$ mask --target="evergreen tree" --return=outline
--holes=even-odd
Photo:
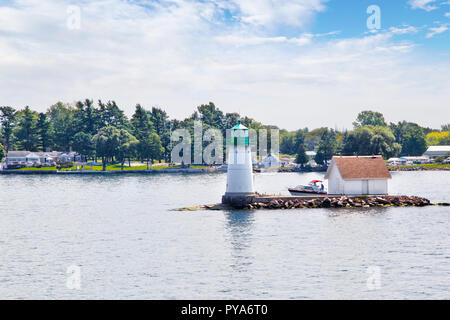
[[[45,113],[39,113],[38,117],[37,128],[37,132],[39,139],[40,149],[45,152],[47,148],[50,148],[51,144],[51,123]]]
[[[165,150],[164,157],[166,161],[169,159],[170,145],[170,138],[171,130],[175,130],[172,125],[172,123],[168,120],[168,116],[166,112],[159,108],[153,107],[151,111],[151,120],[153,124],[154,129],[157,135],[160,137],[162,145]]]
[[[331,159],[336,152],[337,148],[337,144],[336,137],[334,130],[328,130],[328,129],[323,132],[315,158],[316,163],[323,165],[325,165],[327,161]]]
[[[62,151],[69,151],[71,147],[72,139],[76,133],[80,130],[77,126],[75,122],[73,121],[73,117],[75,112],[74,108],[67,104],[63,104],[62,102],[58,102],[50,107],[48,111],[47,110],[47,115],[50,120],[52,124],[52,135],[51,139],[54,145],[55,150]]]
[[[128,126],[128,121],[124,113],[117,105],[115,101],[108,101],[106,105],[99,100],[99,104],[100,108],[99,111],[100,127],[112,126],[118,128],[126,129]]]
[[[148,136],[141,139],[138,144],[138,151],[140,156],[147,161],[147,169],[149,169],[149,160],[153,165],[153,161],[161,158],[164,152],[164,149],[161,143],[160,137],[155,133],[153,133]]]
[[[302,144],[300,144],[298,149],[295,162],[303,167],[309,161],[309,157],[307,156],[305,146]]]
[[[15,127],[16,111],[14,108],[7,106],[2,106],[4,107],[0,107],[0,117],[1,131],[0,131],[2,138],[3,143],[7,152],[9,151],[10,145],[13,139],[13,132]]]
[[[19,149],[24,150],[34,151],[38,151],[39,139],[38,130],[37,128],[38,116],[37,112],[32,111],[27,105],[24,110],[19,111],[17,114],[17,125],[14,134],[17,141],[17,145]]]
[[[150,113],[146,110],[138,103],[136,106],[135,112],[132,117],[130,122],[131,124],[132,132],[135,137],[140,140],[144,137],[146,137],[154,131]]]

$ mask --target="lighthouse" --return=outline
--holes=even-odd
[[[238,205],[245,204],[248,197],[254,195],[253,173],[251,149],[249,141],[249,132],[248,128],[241,124],[240,119],[237,125],[231,129],[230,140],[228,143],[228,158],[227,181],[226,192],[222,199],[223,203]]]

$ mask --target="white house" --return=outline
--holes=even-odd
[[[8,151],[7,155],[6,156],[5,162],[6,168],[9,164],[9,166],[14,165],[24,165],[24,166],[28,164],[38,164],[40,163],[40,159],[38,155],[34,153],[27,151]]]
[[[66,162],[81,161],[83,156],[75,152],[59,152],[55,151],[51,152],[41,152],[19,151],[8,151],[5,160],[5,169],[9,167],[17,166],[19,167],[24,166],[49,165],[53,165],[58,162]]]
[[[430,146],[424,154],[423,156],[429,157],[433,159],[437,158],[438,157],[444,157],[448,155],[446,154],[450,154],[450,146]]]
[[[276,167],[280,167],[280,162],[278,158],[274,155],[270,154],[261,161],[262,167],[267,168]]]
[[[361,195],[388,194],[388,180],[392,178],[382,157],[380,156],[351,156],[347,157],[335,156],[332,160],[325,177],[328,181],[328,193],[332,194]]]

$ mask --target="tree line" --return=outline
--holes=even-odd
[[[387,124],[382,113],[367,110],[359,113],[353,125],[353,130],[340,131],[327,128],[319,128],[310,132],[306,129],[284,134],[281,142],[280,149],[283,153],[292,154],[296,151],[296,162],[302,165],[306,164],[309,160],[305,153],[306,150],[316,150],[315,162],[322,165],[334,155],[381,155],[386,159],[399,156],[421,156],[430,145],[450,145],[450,124],[443,125],[440,130],[423,127],[415,123],[404,121]]]
[[[198,106],[191,116],[183,120],[171,119],[162,108],[154,107],[146,109],[138,103],[130,119],[115,102],[86,99],[72,104],[58,102],[48,108],[46,112],[36,112],[28,106],[18,110],[9,106],[0,106],[0,161],[9,150],[45,151],[49,150],[68,151],[75,151],[97,161],[100,157],[104,166],[108,163],[119,163],[124,164],[127,160],[136,159],[150,163],[163,160],[170,162],[171,143],[170,135],[173,130],[184,128],[193,134],[194,121],[202,121],[204,131],[210,128],[220,129],[223,134],[240,120],[248,128],[257,130],[266,129],[269,134],[268,140],[270,152],[270,129],[278,129],[277,126],[263,124],[251,118],[235,113],[225,113],[215,106],[212,102]],[[421,155],[430,144],[450,144],[449,124],[442,126],[441,131],[422,127],[417,124],[405,121],[387,124],[382,114],[374,111],[363,111],[357,117],[353,130],[343,132],[328,128],[319,128],[310,130],[306,128],[295,131],[280,130],[280,150],[282,154],[296,155],[298,164],[304,164],[308,162],[305,152],[314,149],[317,153],[315,159],[318,164],[323,164],[335,154],[350,155],[361,155],[382,154],[385,158],[401,155]]]

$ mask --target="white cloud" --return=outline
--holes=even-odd
[[[450,12],[446,12],[448,13],[445,13],[445,17],[446,17],[450,18]]]
[[[443,33],[449,30],[449,24],[442,24],[438,27],[429,28],[430,33],[427,33],[426,38],[431,38],[438,34],[439,34]]]
[[[68,30],[66,26],[67,6],[73,1],[31,0],[19,0],[13,8],[0,7],[1,24],[0,39],[0,104],[21,107],[28,105],[41,111],[59,100],[70,102],[76,99],[114,99],[130,116],[136,103],[149,107],[160,104],[172,118],[185,118],[198,104],[213,101],[226,112],[240,112],[266,123],[276,124],[291,129],[329,125],[350,126],[356,114],[363,108],[372,107],[384,112],[389,121],[405,119],[439,127],[442,121],[442,112],[449,102],[450,65],[446,60],[415,58],[414,43],[395,40],[395,31],[383,32],[358,38],[329,37],[338,33],[318,34],[300,33],[299,37],[288,37],[263,30],[260,25],[243,25],[241,17],[250,17],[249,9],[243,13],[233,11],[235,23],[225,23],[224,10],[235,10],[235,3],[225,1],[197,2],[185,0],[154,2],[149,10],[129,1],[109,0],[87,1],[81,2],[81,30]],[[422,109],[429,106],[429,101],[434,101],[425,120]],[[270,18],[264,26],[275,24]],[[270,9],[266,15],[274,14]]]
[[[288,38],[283,36],[277,37],[262,37],[250,36],[248,37],[232,35],[227,35],[225,36],[221,36],[214,38],[219,42],[223,43],[223,44],[240,46],[249,45],[257,45],[279,43],[287,43],[299,45],[306,45],[311,43],[311,36],[305,35],[301,37],[297,38]]]
[[[415,27],[406,25],[404,25],[400,27],[392,27],[389,29],[391,33],[396,34],[408,34],[417,33],[418,31],[419,30]]]
[[[276,1],[268,0],[232,0],[231,2],[235,4],[241,13],[243,22],[259,26],[271,27],[277,24],[283,24],[292,26],[303,27],[313,18],[315,14],[326,9],[324,5],[328,0],[280,0]]]
[[[427,11],[431,11],[436,9],[439,7],[435,5],[436,0],[409,0],[409,3],[413,9],[422,9]]]

